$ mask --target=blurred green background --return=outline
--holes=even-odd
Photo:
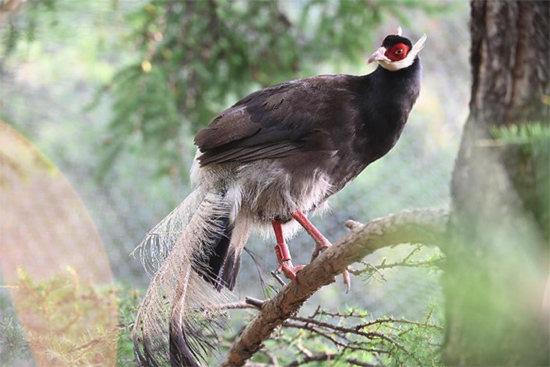
[[[65,174],[85,204],[98,229],[117,281],[141,289],[149,282],[138,260],[129,255],[149,230],[184,199],[189,190],[187,173],[194,154],[193,135],[217,114],[251,91],[274,83],[326,73],[367,74],[375,68],[365,62],[386,34],[395,33],[398,25],[414,43],[425,32],[429,38],[421,55],[423,66],[422,92],[399,143],[387,156],[373,164],[351,184],[330,200],[331,211],[312,220],[329,239],[335,241],[347,232],[343,223],[349,218],[362,222],[407,208],[449,206],[449,183],[463,123],[467,117],[470,82],[469,64],[468,1],[272,1],[176,1],[104,0],[98,1],[50,0],[36,1],[0,0],[0,118],[24,134]],[[364,283],[354,278],[351,293],[344,296],[343,287],[328,286],[316,295],[306,312],[320,303],[329,308],[362,307],[374,316],[389,315],[420,320],[441,297],[437,271],[414,268],[388,269]],[[264,297],[255,263],[245,254],[236,291],[238,297]],[[260,273],[271,284],[269,271],[277,268],[272,244],[254,236],[247,245],[260,258]],[[303,233],[289,243],[296,264],[308,262],[314,245]],[[374,264],[401,259],[411,251],[410,245],[380,251],[365,260]],[[434,253],[424,249],[415,255],[419,259],[429,258]]]

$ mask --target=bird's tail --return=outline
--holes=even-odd
[[[230,290],[234,287],[242,249],[248,237],[250,226],[238,213],[240,194],[237,190],[220,184],[221,188],[198,186],[185,201],[153,229],[138,248],[144,266],[153,277],[137,314],[133,332],[135,354],[141,366],[199,366],[199,361],[217,345],[214,328],[221,312],[218,304],[227,302],[231,295]]]

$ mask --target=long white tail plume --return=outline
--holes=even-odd
[[[145,269],[154,275],[137,314],[134,329],[134,346],[138,362],[143,366],[199,366],[198,361],[204,358],[205,354],[215,347],[213,324],[219,315],[215,310],[220,303],[225,302],[231,297],[231,292],[216,284],[216,274],[209,274],[211,257],[216,255],[216,246],[224,236],[231,236],[240,198],[239,192],[226,187],[204,187],[199,185],[185,201],[152,230],[136,250],[140,253]],[[233,255],[239,254],[248,236],[248,226],[244,226],[231,244],[229,249]]]

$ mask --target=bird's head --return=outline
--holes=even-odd
[[[413,45],[409,39],[401,36],[402,31],[400,26],[398,29],[397,35],[388,35],[383,41],[381,47],[372,54],[368,60],[368,64],[376,61],[384,68],[391,71],[397,71],[408,67],[412,65],[417,55],[423,47],[427,37],[425,34]]]

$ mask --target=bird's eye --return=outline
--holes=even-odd
[[[392,61],[398,61],[403,59],[406,57],[410,47],[402,43],[398,43],[388,48],[385,54],[386,57],[388,58]]]

